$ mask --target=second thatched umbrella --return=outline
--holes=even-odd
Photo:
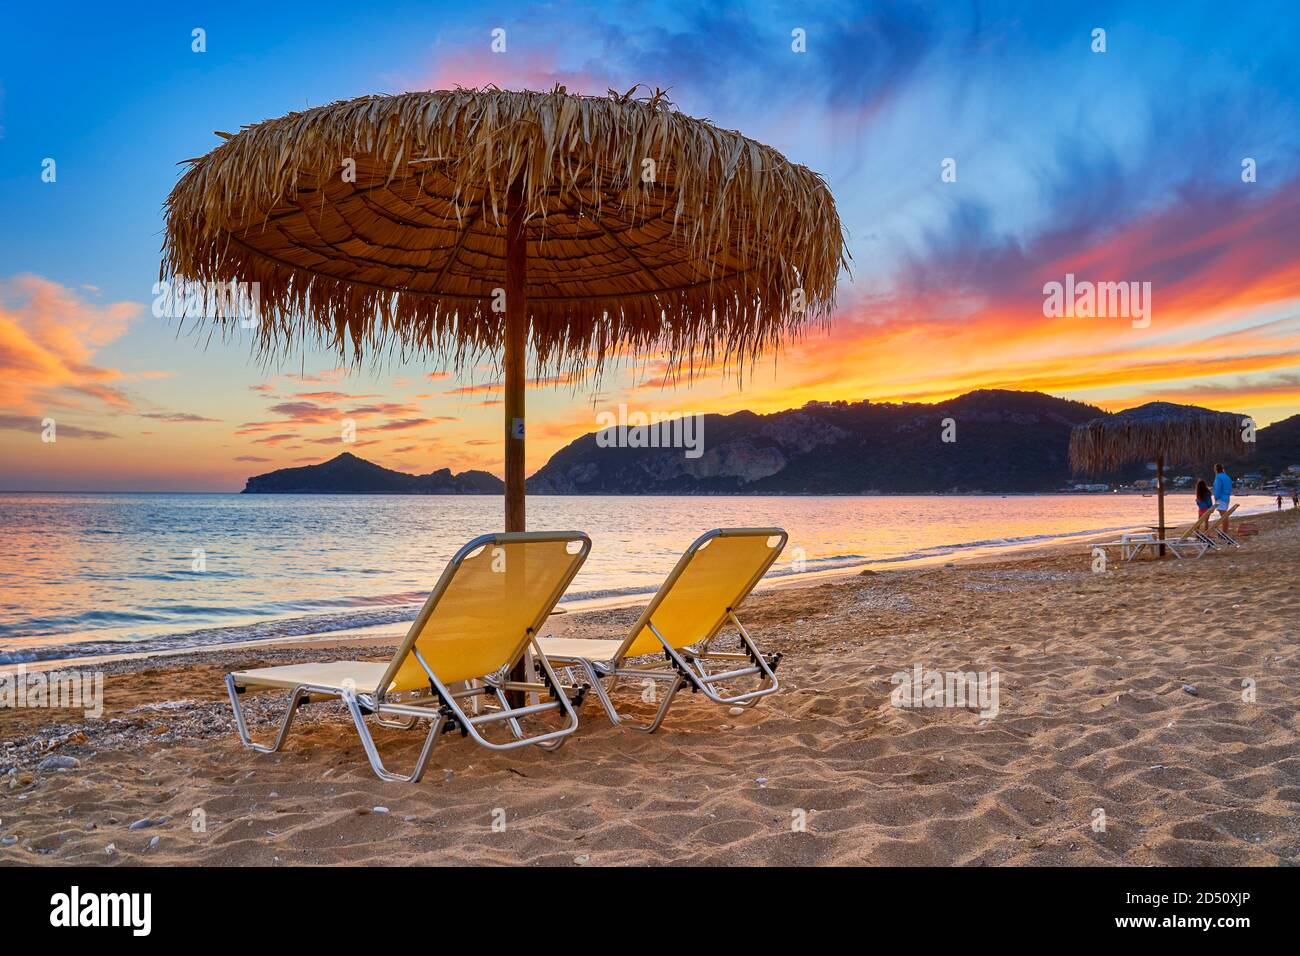
[[[492,88],[363,97],[248,126],[190,166],[167,201],[163,278],[220,283],[257,283],[259,344],[264,355],[282,354],[307,339],[323,343],[354,361],[376,348],[431,355],[461,369],[484,357],[501,360],[505,414],[506,531],[524,530],[524,398],[526,355],[531,348],[538,369],[576,374],[613,356],[664,354],[688,376],[699,363],[745,362],[829,315],[844,251],[842,230],[830,192],[821,177],[758,142],[674,111],[660,93],[645,98],[506,91]],[[225,328],[239,321],[235,309],[218,308],[214,319]]]
[[[1114,471],[1126,464],[1155,461],[1157,473],[1159,539],[1165,539],[1164,476],[1166,467],[1179,464],[1206,465],[1219,457],[1241,458],[1254,446],[1244,439],[1251,424],[1247,416],[1195,407],[1162,402],[1154,402],[1089,421],[1074,427],[1070,435],[1069,458],[1073,472],[1094,474]]]

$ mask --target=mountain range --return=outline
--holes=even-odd
[[[1104,414],[1098,407],[1034,392],[979,390],[937,404],[853,402],[810,403],[802,407],[763,415],[749,411],[701,416],[699,442],[691,447],[626,447],[636,441],[611,445],[611,432],[584,434],[554,454],[527,482],[528,493],[565,495],[664,494],[1030,493],[1055,491],[1074,480],[1066,458],[1071,427]],[[501,494],[502,481],[483,471],[453,474],[447,469],[420,476],[391,471],[346,453],[319,465],[281,470],[249,479],[245,493],[281,492],[449,494]],[[1275,474],[1300,461],[1300,419],[1300,414],[1257,431],[1258,451],[1244,462],[1228,462],[1229,470]],[[1141,464],[1089,480],[1116,481],[1150,476]],[[1185,474],[1209,474],[1212,462],[1174,470]]]

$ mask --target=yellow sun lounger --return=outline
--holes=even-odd
[[[1217,517],[1197,535],[1211,547],[1216,548],[1221,547],[1221,542],[1230,546],[1239,547],[1239,542],[1224,531],[1223,526],[1225,519],[1229,518],[1239,509],[1239,504],[1234,504],[1226,512],[1216,513]]]
[[[538,632],[584,561],[591,547],[589,537],[577,531],[486,534],[467,543],[450,561],[390,662],[343,661],[270,667],[232,673],[225,677],[239,736],[245,746],[266,754],[280,750],[299,705],[317,700],[340,699],[350,713],[374,772],[385,781],[419,782],[439,735],[454,730],[493,750],[507,750],[531,744],[554,750],[578,727],[576,710],[587,688],[578,685],[571,701],[537,643]],[[405,776],[386,771],[365,721],[367,715],[383,726],[411,729],[419,719],[430,720],[430,728],[413,772]],[[238,696],[251,687],[291,689],[290,704],[273,744],[261,746],[250,738]],[[526,735],[519,720],[548,713],[559,713],[567,722],[559,729]],[[511,681],[508,674],[531,648],[540,683]],[[506,692],[534,692],[547,699],[532,705],[511,707]],[[514,739],[490,742],[480,730],[503,721]],[[473,715],[465,711],[461,701],[474,702]]]
[[[781,655],[764,656],[736,616],[736,610],[776,560],[787,542],[787,532],[778,528],[717,529],[704,534],[688,548],[624,640],[544,638],[537,643],[557,668],[579,668],[584,671],[613,724],[652,733],[660,726],[677,691],[685,686],[720,705],[748,707],[780,688],[774,672]],[[652,721],[644,726],[629,723],[618,713],[610,698],[614,688],[624,678],[670,683]],[[709,645],[728,622],[737,629],[741,653],[710,652]],[[715,688],[723,682],[758,676],[758,688],[726,697]],[[663,654],[668,666],[627,665],[626,659]],[[733,666],[730,670],[708,674],[705,664],[720,662]]]

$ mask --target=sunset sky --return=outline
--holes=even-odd
[[[688,385],[665,386],[660,363],[607,368],[599,380],[529,390],[529,473],[619,401],[643,410],[772,411],[816,400],[937,401],[977,388],[1035,389],[1116,409],[1159,398],[1242,412],[1265,424],[1300,412],[1300,9],[1295,3],[1088,3],[1072,14],[1045,3],[668,4],[660,3],[316,3],[140,4],[136,13],[111,5],[12,5],[0,41],[0,490],[240,490],[246,475],[323,460],[345,449],[400,471],[501,469],[501,411],[494,367],[455,377],[434,362],[386,360],[343,372],[336,357],[309,351],[268,368],[254,361],[247,339],[213,337],[150,313],[162,239],[162,204],[187,159],[211,150],[220,131],[356,95],[487,84],[599,94],[639,83],[665,88],[680,110],[741,131],[824,175],[836,199],[854,262],[841,279],[833,325],[745,372],[707,374]],[[1043,286],[1070,273],[1085,281],[1151,282],[1151,325],[1139,329],[1126,318],[1044,317]],[[356,419],[357,442],[341,444],[339,420]],[[490,52],[491,30],[507,30],[507,53]],[[191,52],[193,28],[206,29],[207,53]],[[44,418],[57,421],[57,443],[40,441]],[[807,52],[791,51],[793,29],[806,30]],[[1093,29],[1105,29],[1106,52],[1093,52]],[[956,182],[941,179],[944,160],[956,160]],[[55,160],[56,181],[42,181],[44,160]]]

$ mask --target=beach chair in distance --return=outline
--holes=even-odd
[[[1212,546],[1202,536],[1207,525],[1208,515],[1199,517],[1193,522],[1177,532],[1177,537],[1167,539],[1164,543],[1177,558],[1184,558],[1184,551],[1192,553],[1195,558],[1201,558]]]
[[[612,724],[652,734],[660,726],[677,692],[687,686],[718,705],[748,707],[780,689],[775,673],[781,654],[764,656],[736,615],[737,609],[778,558],[789,536],[780,528],[726,528],[706,532],[687,549],[624,639],[543,638],[537,643],[557,668],[583,670]],[[634,724],[618,713],[611,696],[619,682],[628,679],[668,684],[653,720],[645,725]],[[712,652],[710,645],[728,623],[734,627],[740,639],[740,653]],[[720,693],[717,686],[728,681],[757,678],[759,686],[741,693]],[[662,655],[667,665],[630,665],[626,659]],[[709,673],[706,668],[714,664],[731,669]]]
[[[1206,519],[1200,518],[1180,531],[1170,530],[1170,534],[1177,534],[1177,537],[1159,538],[1155,532],[1124,534],[1120,541],[1088,543],[1090,549],[1119,548],[1123,560],[1127,562],[1135,559],[1146,549],[1150,549],[1153,555],[1158,556],[1160,545],[1164,545],[1176,558],[1181,559],[1189,554],[1195,558],[1201,558],[1211,545],[1202,538],[1198,529]]]
[[[579,726],[576,712],[587,685],[564,688],[537,643],[539,631],[590,552],[590,539],[580,532],[520,532],[483,535],[470,541],[452,557],[391,661],[343,661],[268,667],[230,673],[225,679],[242,745],[267,754],[282,747],[299,705],[336,698],[348,709],[374,773],[387,781],[419,782],[434,746],[443,733],[457,732],[492,750],[509,750],[531,744],[554,750]],[[367,715],[383,726],[410,729],[422,718],[431,724],[413,771],[405,776],[386,770],[366,723]],[[290,704],[274,740],[268,746],[252,741],[239,699],[248,688],[290,689]],[[558,729],[526,735],[520,720],[545,714],[561,715],[565,724]],[[509,680],[511,669],[532,650],[538,682]],[[542,701],[528,706],[510,706],[507,692],[536,692]],[[504,724],[512,739],[491,742],[483,733],[487,726]],[[471,703],[474,713],[467,713],[462,703]]]

